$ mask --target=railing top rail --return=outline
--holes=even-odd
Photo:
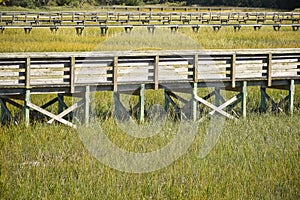
[[[287,54],[300,53],[300,48],[278,48],[276,49],[226,49],[204,50],[162,50],[156,51],[152,50],[142,51],[106,51],[84,52],[23,52],[15,53],[17,52],[11,53],[0,53],[0,58],[22,58],[26,57],[37,58],[43,57],[47,58],[62,57],[102,57],[125,56],[140,56],[173,55],[181,55],[185,56],[198,54],[201,55],[230,55],[234,54],[245,55],[255,55],[259,54],[263,55],[270,54]]]

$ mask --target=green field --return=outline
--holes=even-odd
[[[58,124],[48,125],[37,121],[27,128],[21,123],[18,127],[12,124],[0,125],[0,199],[300,199],[300,193],[300,143],[300,89],[297,85],[295,95],[295,110],[293,116],[283,113],[273,113],[270,108],[264,113],[259,113],[259,93],[258,88],[249,88],[247,103],[248,118],[238,120],[225,120],[224,125],[218,130],[221,134],[218,142],[211,152],[204,158],[200,158],[199,153],[204,141],[206,133],[212,131],[209,127],[218,125],[218,121],[205,120],[200,122],[193,142],[185,154],[169,166],[159,170],[147,173],[128,173],[109,168],[100,162],[89,153],[80,139],[77,130]],[[55,34],[51,34],[49,29],[39,30],[34,29],[30,35],[25,35],[23,30],[5,30],[4,34],[0,35],[0,52],[65,51],[98,51],[129,50],[168,49],[219,49],[252,48],[300,48],[299,32],[284,28],[277,32],[270,28],[263,27],[261,31],[255,31],[251,28],[242,28],[240,32],[234,32],[232,28],[222,28],[219,33],[205,27],[198,33],[194,33],[189,29],[180,29],[178,34],[170,34],[170,30],[158,29],[155,35],[148,34],[144,29],[133,30],[132,34],[124,34],[122,29],[111,29],[108,36],[100,36],[99,29],[85,29],[83,36],[77,36],[74,29],[61,29]],[[113,142],[127,150],[138,152],[153,151],[162,147],[173,139],[177,126],[181,123],[170,116],[161,132],[152,138],[142,139],[131,137],[121,130],[112,117],[111,92],[97,94],[96,109],[97,114],[104,116],[99,122],[103,130]],[[147,91],[146,102],[146,112],[154,102],[163,103],[161,91]],[[286,95],[286,92],[270,90],[271,96],[278,100]],[[32,103],[43,103],[52,96],[48,95],[45,97],[33,96]],[[53,110],[57,109],[55,105],[49,108]],[[133,104],[137,100],[132,98]]]

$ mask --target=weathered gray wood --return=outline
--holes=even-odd
[[[217,110],[215,110],[214,110],[208,113],[211,115],[215,114],[215,113],[218,109],[218,111],[220,111],[224,109],[228,106],[232,104],[233,103],[238,100],[238,95],[237,95],[233,97],[227,101],[220,105],[218,105]]]
[[[79,100],[81,101],[77,102],[63,111],[61,112],[57,115],[56,116],[55,114],[56,118],[52,117],[52,119],[51,119],[46,123],[51,124],[55,121],[53,120],[61,119],[59,120],[63,119],[64,115],[65,116],[76,109],[77,108],[81,106],[85,103],[84,100]],[[42,112],[41,112],[41,113],[45,114]],[[42,107],[41,109],[43,109]]]
[[[0,85],[7,87],[15,87],[25,85],[25,77],[26,59],[30,57],[30,86],[39,87],[44,87],[50,85],[64,86],[69,84],[73,93],[76,86],[87,84],[102,85],[116,85],[118,81],[123,84],[133,84],[153,83],[154,88],[158,86],[161,82],[172,82],[189,81],[193,82],[218,81],[231,80],[232,88],[236,81],[257,79],[258,80],[267,80],[270,85],[270,80],[287,79],[297,79],[299,76],[299,57],[300,53],[299,49],[257,49],[253,50],[223,50],[181,51],[149,51],[127,52],[105,52],[81,53],[53,53],[49,52],[43,53],[0,53]],[[114,67],[114,60],[118,60],[118,65],[116,69]],[[232,59],[235,54],[236,59],[235,66]],[[267,63],[271,62],[270,56],[272,56],[272,67]],[[197,77],[195,71],[199,72]],[[155,61],[157,55],[159,59]],[[157,63],[158,68],[154,68]],[[235,70],[235,76],[232,75]]]
[[[193,60],[194,58],[193,69],[193,78],[194,78],[193,80],[196,84],[198,81],[198,75],[199,77],[198,71],[199,61],[199,57],[197,53],[195,54]]]
[[[192,99],[191,104],[192,102],[191,111],[192,112],[191,115],[192,117],[190,118],[194,121],[198,120],[197,119],[198,103],[196,99],[195,100],[195,96],[199,95],[197,93],[198,86],[197,88],[197,82],[194,82],[193,85]],[[199,57],[195,56],[195,59],[198,60],[198,58]]]
[[[90,118],[90,101],[91,103],[90,96],[90,86],[86,86],[85,88],[84,97],[84,123],[87,125],[89,123],[90,119],[89,116]]]
[[[73,93],[75,92],[75,57],[73,56],[71,56],[70,61],[70,92]]]
[[[71,127],[76,128],[76,125],[75,125],[68,121],[64,119],[57,116],[58,115],[53,114],[50,112],[44,109],[43,109],[36,105],[31,103],[32,102],[28,102],[27,105],[29,107],[39,112],[56,120],[62,123]]]
[[[28,89],[26,89],[24,104],[24,112],[25,126],[28,127],[30,122],[30,110],[29,106],[30,102],[30,90]]]
[[[242,103],[241,101],[242,105],[242,114],[243,118],[246,118],[247,108],[247,82],[245,81],[243,81],[242,92]]]
[[[145,106],[145,84],[141,84],[139,98],[139,105],[138,118],[140,122],[144,122],[144,118]]]
[[[235,118],[231,115],[222,110],[219,110],[218,107],[203,99],[198,96],[195,96],[195,99],[206,106],[214,110],[224,116],[231,119],[233,119]]]
[[[289,94],[288,97],[288,110],[291,116],[292,115],[293,115],[294,98],[295,90],[294,80],[290,80]]]
[[[159,66],[159,56],[157,55],[155,56],[154,65],[154,89],[157,90],[159,89],[159,77],[158,72],[159,74],[159,68],[158,70]]]
[[[30,69],[30,57],[27,57],[26,60],[25,75],[25,84],[26,88],[30,88],[30,80],[31,76]]]
[[[236,71],[236,54],[234,54],[232,55],[231,64],[231,76],[232,88],[235,88]]]
[[[114,57],[113,66],[113,90],[116,91],[117,91],[118,79],[118,57]]]
[[[272,54],[268,54],[267,67],[268,67],[267,70],[267,74],[268,86],[271,86],[272,84]]]

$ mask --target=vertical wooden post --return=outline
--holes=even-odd
[[[268,54],[267,67],[267,76],[268,84],[266,85],[271,86],[272,84],[272,54],[270,54],[272,53]]]
[[[266,110],[266,96],[265,98],[266,88],[265,87],[261,87],[260,90],[261,95],[259,96],[261,97],[260,102],[260,110],[261,112],[265,112]]]
[[[1,113],[1,115],[0,122],[3,123],[7,120],[7,116],[5,108],[6,104],[6,102],[2,99],[0,98]]]
[[[30,109],[27,105],[30,101],[30,70],[30,61],[31,61],[29,57],[26,58],[25,75],[25,87],[26,87],[24,103],[24,112],[25,126],[28,127],[30,122]]]
[[[89,122],[90,106],[90,86],[85,86],[84,99],[84,123],[87,125]]]
[[[170,103],[167,97],[168,94],[167,93],[165,89],[164,94],[164,110],[167,112],[169,109]]]
[[[28,57],[26,58],[25,69],[25,86],[27,89],[30,88],[30,64],[31,60],[30,57]]]
[[[30,122],[30,109],[27,105],[29,102],[30,104],[30,90],[28,89],[27,88],[25,93],[24,108],[24,112],[25,126],[28,127]]]
[[[144,115],[145,99],[145,84],[141,84],[140,92],[139,97],[139,106],[138,119],[140,122],[144,122]]]
[[[117,83],[118,69],[118,57],[116,57],[118,56],[114,57],[113,64],[113,91],[117,91]]]
[[[236,54],[234,54],[232,55],[231,64],[231,76],[232,88],[235,88],[235,84],[236,70]]]
[[[215,105],[217,108],[220,104],[220,97],[219,99],[220,93],[220,88],[215,88]]]
[[[154,89],[157,90],[159,89],[158,80],[158,70],[159,60],[159,56],[157,56],[159,55],[155,56],[154,71]]]
[[[294,80],[290,80],[289,94],[288,107],[288,111],[290,115],[293,115],[293,111],[294,99],[295,89]]]
[[[246,114],[247,110],[245,109],[247,109],[246,105],[247,99],[247,81],[243,81],[242,94],[242,114],[243,118],[246,118]]]
[[[75,57],[72,56],[70,60],[70,92],[73,93],[75,92]]]
[[[64,103],[64,96],[62,94],[58,94],[58,113],[64,112],[63,111],[64,107],[62,103],[63,101]]]
[[[196,82],[196,86],[197,88],[198,76],[198,54],[195,54],[194,56],[193,71],[193,80],[195,84]]]
[[[198,103],[196,99],[195,98],[197,95],[197,83],[193,83],[193,87],[192,98],[192,105],[191,112],[192,120],[195,121],[197,120],[197,105]]]

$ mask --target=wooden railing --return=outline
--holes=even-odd
[[[5,12],[0,12],[0,23],[7,26],[12,25],[31,25],[52,24],[56,25],[69,24],[83,24],[90,23],[102,24],[117,23],[121,24],[130,22],[135,23],[149,24],[150,23],[208,23],[212,22],[229,23],[266,23],[270,24],[277,23],[295,23],[299,24],[300,18],[300,12],[114,12],[116,11],[110,12],[11,12],[7,11]]]
[[[279,80],[300,79],[300,49],[278,49],[266,50],[214,50],[192,51],[158,51],[136,52],[103,52],[81,53],[0,53],[0,90],[11,88],[48,88],[63,87],[70,88],[71,93],[75,91],[77,87],[86,85],[103,86],[111,85],[114,90],[118,90],[118,85],[145,84],[152,84],[154,88],[158,89],[160,84],[173,83],[178,84],[178,88],[182,82],[196,82],[201,83],[216,82],[229,82],[233,89],[238,81],[266,81],[268,86],[271,86],[273,81]]]

